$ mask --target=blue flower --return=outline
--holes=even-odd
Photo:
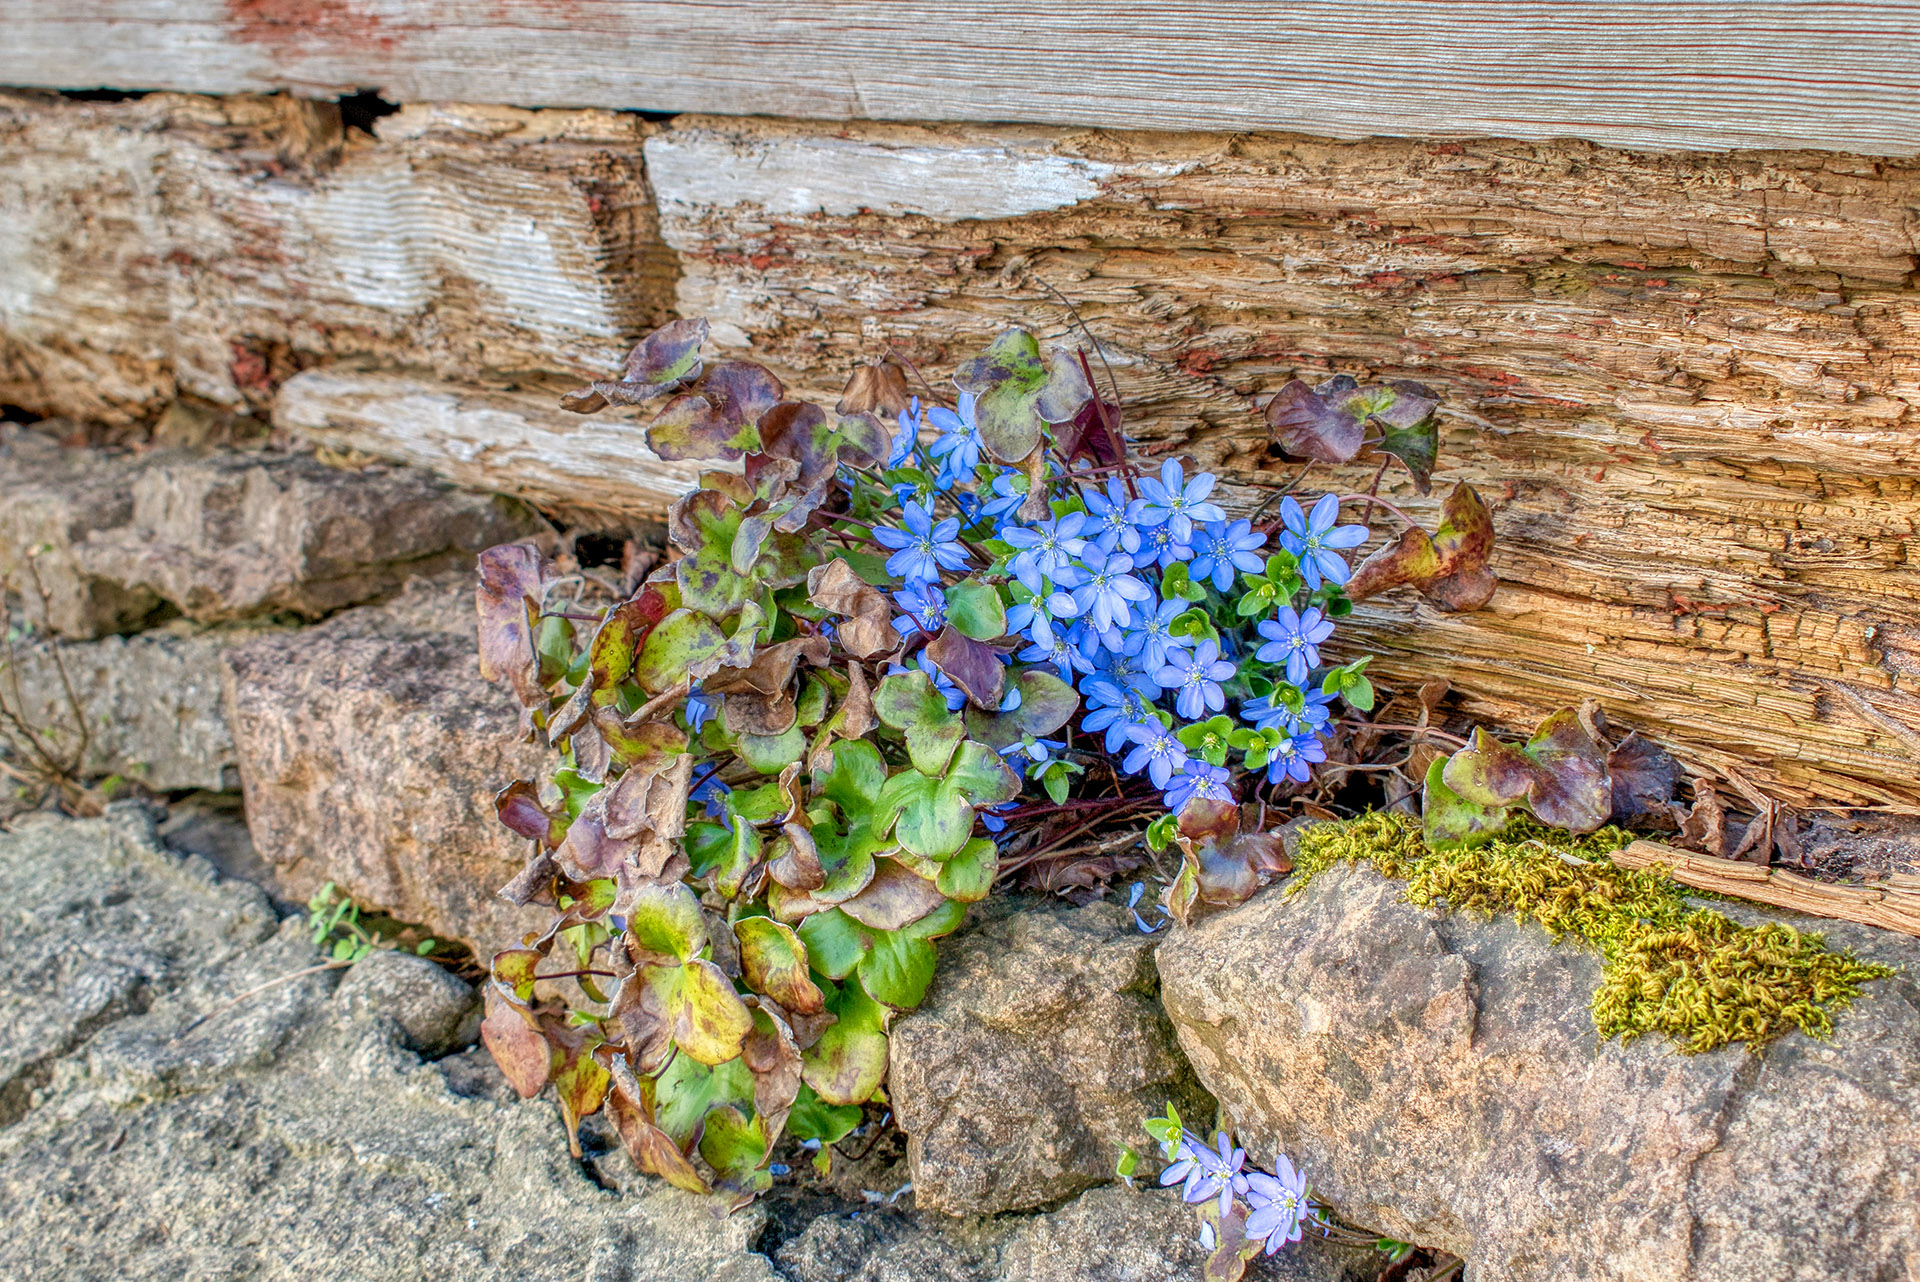
[[[1304,512],[1291,496],[1281,499],[1280,510],[1283,528],[1279,536],[1281,544],[1298,559],[1302,578],[1310,589],[1319,589],[1322,579],[1337,585],[1347,582],[1350,572],[1344,559],[1331,549],[1350,549],[1364,543],[1370,534],[1368,528],[1360,525],[1336,526],[1340,505],[1337,497],[1329,492],[1316,502],[1310,512]]]
[[[1311,766],[1327,760],[1325,749],[1318,737],[1309,732],[1290,736],[1272,749],[1267,769],[1267,782],[1274,784],[1287,780],[1306,783],[1311,775]]]
[[[941,569],[962,570],[968,566],[968,553],[957,540],[960,524],[957,518],[947,518],[936,525],[927,509],[915,501],[907,501],[902,509],[906,531],[883,527],[873,529],[874,537],[884,546],[895,551],[886,563],[887,573],[902,577],[908,585],[937,582]]]
[[[917,655],[914,666],[928,675],[937,691],[942,695],[949,711],[957,711],[966,703],[966,696],[952,680],[935,664],[931,662],[924,650]],[[890,662],[887,675],[903,675],[909,673],[914,669]]]
[[[1190,482],[1184,481],[1180,462],[1170,459],[1163,464],[1159,481],[1144,477],[1139,484],[1146,499],[1135,520],[1142,527],[1166,524],[1175,540],[1184,543],[1190,541],[1194,521],[1225,521],[1225,512],[1216,505],[1206,500],[1217,480],[1212,474],[1200,473]]]
[[[1171,527],[1165,523],[1142,530],[1142,548],[1138,558],[1140,564],[1156,563],[1163,570],[1174,564],[1188,561],[1194,553],[1191,546],[1175,537]]]
[[[1221,1217],[1228,1215],[1236,1186],[1245,1186],[1243,1171],[1245,1151],[1232,1146],[1224,1133],[1216,1133],[1216,1147],[1211,1148],[1194,1136],[1183,1131],[1179,1142],[1162,1146],[1171,1163],[1160,1174],[1160,1185],[1182,1184],[1182,1199],[1189,1203],[1200,1203],[1219,1196]]]
[[[1169,631],[1172,622],[1188,608],[1188,603],[1179,598],[1163,601],[1155,608],[1142,610],[1138,621],[1126,637],[1125,652],[1140,659],[1146,672],[1156,672],[1168,662],[1168,654],[1174,650],[1185,650],[1191,646],[1190,639],[1171,635]]]
[[[1107,648],[1096,662],[1096,671],[1104,680],[1123,689],[1136,691],[1147,701],[1155,700],[1163,693],[1162,688],[1152,676],[1163,664],[1148,663],[1143,655],[1123,648]]]
[[[994,481],[990,489],[993,497],[982,502],[978,519],[982,521],[999,521],[1017,508],[1024,500],[1025,495],[1014,488],[1013,481],[1020,474],[1013,470],[1004,470]]]
[[[1177,691],[1176,709],[1180,716],[1194,721],[1208,711],[1221,711],[1225,705],[1224,693],[1219,683],[1233,676],[1237,668],[1232,662],[1220,658],[1218,645],[1212,639],[1201,639],[1192,652],[1169,652],[1167,664],[1154,674],[1154,679],[1167,689]]]
[[[1170,729],[1155,719],[1128,727],[1127,736],[1136,745],[1123,762],[1123,768],[1129,773],[1138,773],[1145,769],[1156,788],[1165,788],[1170,777],[1189,760],[1187,750]]]
[[[704,725],[714,714],[718,700],[702,691],[697,684],[690,688],[683,706],[683,711],[689,731],[697,735]]]
[[[893,594],[893,601],[906,613],[892,619],[892,626],[904,638],[919,632],[935,635],[944,627],[946,620],[946,599],[938,586],[931,583],[915,585]]]
[[[1015,799],[984,808],[976,808],[976,814],[989,833],[997,834],[1006,828],[1008,822],[996,813],[1014,808],[1019,804]]]
[[[1271,696],[1244,702],[1241,715],[1260,729],[1276,726],[1289,735],[1295,735],[1315,733],[1331,721],[1330,704],[1336,696],[1320,690],[1305,691],[1305,704],[1301,713],[1295,714],[1283,703],[1276,703]]]
[[[1177,814],[1193,799],[1204,799],[1229,801],[1233,799],[1228,783],[1230,771],[1224,767],[1216,767],[1202,760],[1190,757],[1166,787],[1164,800],[1170,812]]]
[[[1021,741],[1000,750],[1002,757],[1024,756],[1033,763],[1042,763],[1050,760],[1054,751],[1064,750],[1064,741],[1037,739],[1029,734],[1023,734]]]
[[[927,413],[927,422],[940,434],[929,448],[929,455],[941,461],[943,472],[955,480],[970,477],[980,461],[982,445],[975,417],[975,397],[969,393],[959,395],[957,412],[941,406],[930,407]]]
[[[717,773],[709,775],[703,783],[692,791],[689,799],[702,803],[708,817],[714,819],[730,831],[732,830],[732,813],[729,801],[732,788],[718,778]]]
[[[1257,650],[1255,658],[1265,663],[1285,664],[1287,680],[1297,686],[1302,685],[1313,667],[1319,663],[1318,645],[1332,635],[1335,626],[1318,607],[1311,607],[1301,613],[1289,607],[1282,607],[1274,619],[1259,623],[1256,631],[1269,642]]]
[[[1255,553],[1266,544],[1266,536],[1252,531],[1250,521],[1239,520],[1229,523],[1221,521],[1209,522],[1193,539],[1195,554],[1188,570],[1194,581],[1210,579],[1217,591],[1225,592],[1232,586],[1236,570],[1259,575],[1264,570],[1264,561]]]
[[[1139,552],[1141,537],[1136,520],[1138,512],[1145,506],[1145,499],[1128,498],[1120,477],[1111,477],[1108,482],[1105,494],[1096,489],[1083,490],[1081,494],[1095,532],[1094,541],[1105,553],[1118,549],[1130,554]]]
[[[1062,680],[1072,683],[1075,670],[1085,673],[1092,672],[1093,664],[1080,650],[1070,642],[1064,632],[1056,631],[1046,614],[1035,612],[1029,633],[1033,643],[1019,654],[1020,661],[1030,663],[1052,663]]]
[[[1071,590],[1076,613],[1083,613],[1093,628],[1100,633],[1129,626],[1132,620],[1130,603],[1148,601],[1153,594],[1142,580],[1132,574],[1134,563],[1132,557],[1124,553],[1104,553],[1096,547],[1088,547],[1081,554],[1081,564],[1086,572],[1085,581]]]
[[[1250,1209],[1243,1228],[1248,1241],[1264,1243],[1265,1253],[1270,1255],[1289,1242],[1301,1240],[1303,1224],[1311,1215],[1305,1177],[1283,1153],[1277,1156],[1272,1174],[1256,1170],[1245,1172],[1244,1196]]]
[[[1153,717],[1145,699],[1138,690],[1117,685],[1105,679],[1090,678],[1082,683],[1081,691],[1090,710],[1080,727],[1088,733],[1105,733],[1104,748],[1110,754],[1117,753],[1129,740],[1128,732],[1131,726],[1144,723]]]
[[[1031,527],[1010,527],[1002,532],[1003,540],[1018,550],[1008,567],[1020,582],[1036,595],[1044,591],[1042,580],[1047,577],[1062,582],[1062,572],[1068,569],[1073,559],[1083,555],[1087,541],[1081,536],[1086,520],[1084,513],[1073,512]]]
[[[909,408],[900,412],[897,418],[897,424],[886,466],[892,468],[903,466],[915,455],[918,442],[918,427],[921,415],[919,400],[917,396],[911,399]]]

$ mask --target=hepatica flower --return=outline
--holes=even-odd
[[[1129,554],[1137,553],[1141,545],[1141,535],[1137,522],[1138,513],[1145,507],[1146,500],[1129,497],[1119,477],[1111,477],[1104,493],[1097,489],[1087,489],[1080,492],[1090,520],[1089,535],[1101,550],[1110,553],[1117,549]]]
[[[1141,692],[1098,677],[1090,677],[1082,683],[1081,689],[1089,712],[1080,725],[1088,733],[1104,733],[1104,748],[1110,754],[1116,753],[1130,741],[1128,732],[1131,727],[1152,720],[1157,725]]]
[[[695,685],[690,688],[683,709],[688,728],[693,734],[698,734],[704,725],[713,715],[718,701]]]
[[[1215,485],[1215,476],[1203,473],[1186,482],[1180,463],[1170,459],[1163,466],[1158,480],[1144,477],[1139,484],[1145,500],[1136,521],[1142,526],[1166,525],[1175,540],[1183,544],[1189,542],[1195,522],[1225,521],[1225,512],[1215,504],[1206,501]]]
[[[1232,801],[1233,797],[1229,784],[1231,773],[1226,767],[1217,767],[1197,758],[1188,757],[1177,774],[1173,775],[1165,790],[1165,802],[1170,812],[1177,814],[1191,801],[1197,799]]]
[[[1224,693],[1219,683],[1234,676],[1236,668],[1232,662],[1221,658],[1218,645],[1210,639],[1201,639],[1192,651],[1169,652],[1167,664],[1153,676],[1165,688],[1176,692],[1176,709],[1181,717],[1191,720],[1201,717],[1205,712],[1222,710],[1225,706]]]
[[[977,520],[998,522],[1012,512],[1023,502],[1025,495],[1014,488],[1013,482],[1018,473],[1011,470],[1002,472],[994,481],[989,491],[990,495],[981,505]]]
[[[1319,663],[1318,645],[1332,635],[1335,626],[1317,606],[1298,613],[1290,607],[1282,607],[1275,619],[1261,622],[1256,629],[1268,642],[1259,648],[1255,657],[1261,662],[1285,665],[1287,680],[1296,686],[1303,685],[1311,669]]]
[[[1297,557],[1301,576],[1309,588],[1318,590],[1323,580],[1338,585],[1346,583],[1350,574],[1347,564],[1337,551],[1356,547],[1365,542],[1369,533],[1367,527],[1358,525],[1338,526],[1339,503],[1337,497],[1329,492],[1317,501],[1309,512],[1303,512],[1298,502],[1289,496],[1281,500],[1280,511],[1283,527],[1279,537],[1282,545]]]
[[[946,603],[944,595],[937,586],[931,583],[920,583],[893,594],[893,602],[906,613],[892,619],[892,625],[903,637],[922,632],[932,635],[936,634],[944,627],[946,620]]]
[[[1074,512],[1030,527],[1011,527],[1002,532],[1001,537],[1018,551],[1008,566],[1012,573],[1029,591],[1038,595],[1044,591],[1042,579],[1062,580],[1062,572],[1086,549],[1086,540],[1081,536],[1087,519],[1083,513]]]
[[[1020,652],[1019,657],[1023,663],[1051,663],[1063,681],[1072,682],[1076,671],[1087,673],[1093,670],[1092,662],[1078,648],[1071,644],[1064,632],[1057,630],[1045,614],[1035,612],[1029,632],[1032,644]]]
[[[1312,765],[1324,762],[1328,758],[1319,737],[1311,733],[1298,733],[1286,738],[1272,748],[1267,768],[1267,782],[1277,784],[1288,780],[1305,783],[1310,777]]]
[[[898,413],[896,429],[886,465],[889,469],[906,466],[916,453],[918,444],[918,428],[921,415],[919,397],[913,397],[908,408]]]
[[[1189,760],[1186,748],[1170,729],[1156,718],[1128,728],[1127,736],[1136,745],[1122,764],[1128,773],[1146,772],[1156,788],[1165,789],[1170,778]]]
[[[1210,1147],[1192,1135],[1183,1132],[1169,1155],[1171,1162],[1160,1174],[1160,1185],[1182,1184],[1181,1196],[1187,1203],[1199,1203],[1218,1197],[1220,1214],[1224,1217],[1231,1208],[1233,1194],[1246,1183],[1242,1170],[1246,1156],[1244,1150],[1234,1147],[1224,1133],[1216,1133],[1216,1146]]]
[[[975,397],[967,392],[959,395],[957,411],[934,405],[927,412],[927,422],[940,434],[929,448],[929,453],[941,462],[943,472],[951,479],[969,478],[980,462],[982,445],[975,419]]]
[[[1285,1155],[1277,1155],[1273,1174],[1256,1170],[1244,1172],[1245,1196],[1249,1211],[1243,1228],[1247,1240],[1264,1243],[1264,1253],[1271,1255],[1285,1244],[1302,1239],[1302,1226],[1310,1212],[1305,1178]]]
[[[1210,580],[1215,589],[1224,593],[1233,585],[1237,571],[1258,574],[1264,570],[1264,561],[1256,552],[1266,544],[1266,536],[1253,531],[1248,520],[1212,521],[1193,535],[1194,556],[1188,568],[1193,581]]]
[[[1083,613],[1091,626],[1098,632],[1127,627],[1132,621],[1131,604],[1151,600],[1152,592],[1141,580],[1132,574],[1134,563],[1132,557],[1124,553],[1105,553],[1094,547],[1086,547],[1082,554],[1081,563],[1086,572],[1085,581],[1071,591],[1078,613]]]
[[[1153,564],[1164,570],[1174,564],[1187,562],[1193,555],[1192,547],[1176,537],[1171,527],[1165,523],[1143,529],[1141,536],[1141,550],[1137,561],[1143,566]]]
[[[1173,621],[1189,607],[1183,599],[1161,601],[1156,607],[1143,607],[1132,630],[1125,636],[1125,652],[1140,657],[1144,670],[1155,673],[1167,664],[1170,652],[1189,648],[1189,639],[1173,636],[1169,630]]]
[[[959,571],[968,567],[968,555],[963,545],[957,541],[960,525],[958,518],[947,518],[935,524],[929,511],[917,501],[909,500],[902,507],[905,531],[886,527],[874,528],[874,536],[884,546],[895,551],[886,563],[887,573],[903,578],[910,586],[937,582],[942,569]]]

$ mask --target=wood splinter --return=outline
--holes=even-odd
[[[1633,869],[1661,868],[1682,885],[1813,915],[1834,918],[1920,936],[1920,878],[1896,875],[1879,886],[1843,886],[1813,881],[1797,875],[1744,862],[1682,851],[1658,842],[1638,840],[1611,855],[1616,866]]]

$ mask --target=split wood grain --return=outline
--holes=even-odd
[[[663,237],[680,257],[679,311],[712,318],[717,339],[766,356],[789,383],[823,399],[835,393],[853,355],[900,350],[938,384],[956,360],[1010,324],[1081,341],[1043,282],[1072,298],[1115,367],[1131,430],[1150,460],[1179,453],[1221,473],[1243,512],[1298,470],[1276,458],[1257,410],[1289,377],[1416,378],[1440,390],[1448,406],[1440,485],[1425,499],[1394,471],[1385,492],[1431,525],[1445,483],[1470,480],[1496,511],[1500,590],[1486,611],[1441,616],[1404,591],[1364,603],[1342,635],[1354,649],[1377,649],[1389,685],[1448,676],[1475,717],[1512,728],[1595,695],[1615,720],[1674,746],[1700,770],[1738,770],[1777,797],[1802,804],[1920,805],[1915,759],[1886,720],[1920,729],[1920,294],[1914,287],[1920,164],[1808,153],[1664,156],[1565,142],[1331,142],[1276,135],[1136,134],[881,125],[846,127],[684,117],[645,142]],[[1318,469],[1307,489],[1364,490],[1372,469]]]
[[[379,121],[380,139],[342,127],[338,107],[283,97],[204,98],[162,94],[120,103],[75,103],[44,95],[0,93],[0,400],[38,411],[120,422],[144,420],[182,393],[226,407],[264,409],[277,382],[316,360],[355,354],[394,358],[450,374],[520,368],[598,371],[620,361],[632,331],[660,319],[671,300],[672,264],[658,241],[638,148],[650,124],[608,112],[528,112],[492,107],[416,107]]]
[[[1848,921],[1920,936],[1920,891],[1904,886],[1905,877],[1876,887],[1843,886],[1818,882],[1782,870],[1678,850],[1662,843],[1639,839],[1611,856],[1617,866],[1633,869],[1659,869],[1686,886],[1817,916]]]
[[[377,86],[389,99],[718,112],[830,119],[1015,121],[1139,129],[1295,130],[1348,139],[1377,135],[1566,137],[1653,148],[1813,147],[1908,156],[1920,148],[1920,5],[1904,0],[1809,3],[1784,0],[1346,0],[1185,0],[1178,6],[1119,0],[1036,6],[1024,0],[850,0],[742,3],[724,0],[9,0],[0,82],[56,88],[110,87],[224,93],[283,89],[326,96]]]

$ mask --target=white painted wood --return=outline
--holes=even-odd
[[[1008,121],[1155,129],[1268,129],[1350,138],[1372,135],[1562,137],[1644,148],[1812,147],[1899,156],[1920,152],[1920,1],[1906,0],[1436,0],[1079,0],[1042,6],[1027,0],[190,0],[0,0],[0,83],[65,88],[169,88],[213,93],[290,88],[319,96],[372,87],[397,100],[588,106],[845,119]]]
[[[557,409],[557,393],[486,391],[420,374],[315,369],[298,374],[281,387],[272,410],[275,426],[297,437],[339,450],[353,450],[426,468],[466,487],[518,495],[551,510],[588,510],[629,517],[659,518],[712,464],[663,462],[649,450],[630,410],[584,416]]]

